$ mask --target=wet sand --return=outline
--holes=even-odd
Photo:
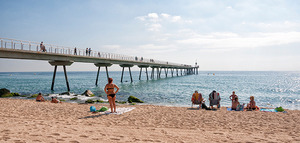
[[[93,113],[89,112],[89,107],[93,105],[98,109],[103,106],[108,106],[108,104],[82,104],[68,103],[56,104],[48,102],[36,102],[32,100],[12,99],[0,98],[0,142],[68,142],[72,143],[81,142],[296,142],[300,142],[300,111],[296,110],[287,110],[289,113],[274,113],[255,111],[246,111],[242,112],[230,111],[226,111],[226,107],[216,111],[197,110],[185,107],[173,107],[146,105],[134,105],[135,109],[121,115],[112,115],[114,114],[105,115],[98,113]],[[133,107],[130,105],[119,105],[116,107]]]

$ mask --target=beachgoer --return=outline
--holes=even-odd
[[[111,78],[108,79],[108,85],[107,83],[104,89],[105,93],[107,94],[107,98],[108,98],[111,110],[111,113],[116,112],[116,106],[115,104],[116,94],[119,90],[119,87],[117,85],[113,84],[113,79]],[[118,90],[114,91],[115,87]]]
[[[238,100],[238,97],[234,97],[236,98],[232,101],[232,107],[231,108],[232,110],[236,110],[239,104],[240,104]]]
[[[217,105],[217,108],[220,108],[220,101],[221,99],[219,93],[218,94],[215,90],[209,94],[209,98],[211,109],[213,109],[213,105]]]
[[[42,41],[40,44],[40,51],[45,52],[46,52],[46,49]]]
[[[257,108],[256,109],[256,104],[254,100],[254,96],[250,96],[250,101],[247,105],[246,109],[251,110],[256,110]]]
[[[44,102],[45,100],[41,93],[40,92],[36,98],[36,101],[39,102]]]
[[[98,52],[98,57],[102,57],[100,55],[100,52]]]
[[[231,96],[229,97],[232,102],[234,101],[236,97],[238,97],[235,93],[235,91],[233,91]]]
[[[86,48],[86,57],[88,54],[89,50],[90,49]]]
[[[201,107],[202,101],[203,100],[202,95],[201,93],[198,93],[197,89],[193,94],[191,100],[193,104],[199,104],[199,109]]]
[[[77,51],[76,46],[74,50],[74,55],[77,55]]]
[[[91,49],[90,47],[88,53],[89,53],[89,57],[90,55],[92,50]]]
[[[50,97],[52,98],[51,103],[62,103],[56,98],[58,97]]]

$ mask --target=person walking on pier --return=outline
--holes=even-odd
[[[86,48],[86,57],[88,54],[89,50],[90,49]]]
[[[90,57],[90,55],[92,50],[91,49],[90,47],[88,51]]]
[[[119,90],[119,87],[111,82],[113,82],[113,79],[111,78],[108,79],[108,85],[107,83],[104,89],[105,93],[107,94],[107,98],[108,98],[111,110],[111,113],[116,112],[116,107],[115,102],[116,98],[116,94]],[[114,89],[116,88],[117,90],[115,91]]]
[[[74,55],[77,55],[77,51],[76,46],[74,50]]]
[[[42,41],[40,44],[40,51],[45,52],[46,52],[46,49]]]

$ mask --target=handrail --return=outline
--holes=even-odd
[[[41,52],[59,54],[67,55],[80,56],[91,57],[95,58],[108,59],[120,60],[127,61],[145,63],[151,63],[167,65],[174,66],[178,66],[191,67],[191,65],[180,64],[151,59],[140,57],[140,58],[121,54],[117,54],[104,52],[97,51],[84,49],[76,48],[76,55],[75,52],[75,48],[68,47],[55,45],[51,44],[43,44],[45,48],[41,47],[40,45],[41,43],[31,41],[21,40],[12,39],[6,38],[1,38],[0,36],[1,44],[1,48],[9,49],[13,49],[26,51]]]

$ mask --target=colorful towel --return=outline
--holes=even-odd
[[[278,112],[274,109],[269,109],[263,108],[261,109],[260,110],[260,111],[267,112]]]
[[[227,107],[227,111],[238,111],[236,110],[232,110],[231,108]],[[243,111],[243,110],[242,109],[242,111]]]

